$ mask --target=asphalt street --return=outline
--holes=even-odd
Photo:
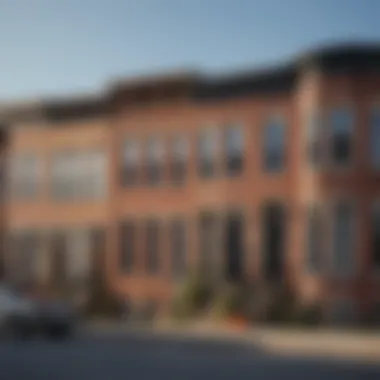
[[[116,380],[120,379],[141,380],[161,379],[172,380],[196,380],[213,379],[224,380],[231,379],[242,380],[263,379],[316,380],[341,379],[380,380],[380,366],[341,361],[337,362],[322,359],[278,357],[262,352],[251,344],[238,343],[219,340],[164,337],[150,334],[117,332],[83,334],[67,341],[57,342],[38,339],[24,342],[18,341],[0,341],[0,380],[82,380],[86,379],[99,380]]]

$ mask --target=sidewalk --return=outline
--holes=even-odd
[[[156,334],[174,338],[231,340],[254,345],[266,352],[279,355],[324,357],[342,359],[356,360],[380,364],[380,332],[368,332],[335,331],[320,329],[307,331],[302,330],[279,328],[256,327],[247,329],[233,329],[213,323],[174,324],[162,321],[150,326],[142,324],[133,324],[101,322],[96,322],[91,326],[104,331],[120,332],[121,330]]]

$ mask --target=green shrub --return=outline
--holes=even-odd
[[[216,296],[213,303],[213,310],[216,316],[224,318],[235,315],[245,316],[246,312],[246,308],[247,294],[246,289],[241,285],[227,284],[222,286],[220,290]]]
[[[205,309],[211,298],[211,289],[209,285],[205,279],[201,275],[197,274],[188,279],[180,289],[178,295],[174,299],[172,305],[172,313],[174,317],[180,318],[184,318],[193,316],[199,312]]]

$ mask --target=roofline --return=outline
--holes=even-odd
[[[202,92],[206,96],[212,97],[217,95],[218,90],[227,92],[245,89],[260,92],[265,88],[265,84],[271,84],[268,88],[272,91],[282,91],[291,86],[301,69],[316,66],[326,70],[333,60],[339,66],[339,59],[349,59],[361,64],[374,60],[380,62],[380,41],[378,42],[362,42],[323,44],[315,48],[297,55],[286,64],[259,68],[252,70],[239,71],[220,75],[206,75],[196,71],[175,71],[164,74],[139,76],[125,79],[114,79],[102,92],[83,95],[62,96],[47,100],[32,100],[28,102],[17,102],[0,105],[0,121],[10,122],[29,117],[34,117],[51,120],[54,113],[58,116],[60,112],[70,114],[70,109],[80,112],[81,106],[90,116],[92,111],[95,115],[108,113],[110,104],[117,98],[143,91],[159,91],[172,88],[178,88],[191,96]],[[283,81],[283,86],[276,87],[276,81]]]

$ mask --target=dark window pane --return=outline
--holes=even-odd
[[[98,280],[104,278],[104,270],[106,257],[105,254],[106,253],[107,237],[106,230],[103,228],[95,228],[90,231],[90,245],[92,274],[93,278]]]
[[[371,248],[372,264],[375,270],[379,270],[380,268],[380,209],[379,205],[375,205],[375,206],[372,212],[371,225]]]
[[[284,277],[286,246],[286,215],[284,206],[276,202],[272,202],[264,205],[262,212],[262,226],[263,230],[262,237],[262,249],[264,268],[264,272],[266,279],[277,282],[278,281],[282,281]]]
[[[378,107],[372,111],[371,117],[370,136],[370,146],[371,162],[373,169],[380,169],[380,109]]]
[[[131,222],[123,222],[120,227],[120,263],[121,271],[125,273],[129,273],[133,271],[135,251],[136,237],[136,230],[135,225]]]
[[[217,255],[219,254],[218,249],[218,242],[219,238],[218,233],[218,220],[217,216],[211,213],[201,213],[199,220],[198,230],[199,248],[199,253],[200,267],[204,269],[208,273],[212,274],[218,271]]]
[[[265,126],[264,135],[264,167],[265,171],[270,172],[275,172],[280,171],[284,168],[285,162],[285,131],[286,127],[284,122],[280,119],[273,119]]]
[[[146,246],[146,264],[147,272],[153,274],[158,273],[159,269],[159,249],[160,251],[159,242],[160,244],[159,228],[160,226],[158,221],[152,220],[147,222],[146,227],[146,234],[145,238]]]
[[[236,213],[228,215],[226,223],[225,250],[226,248],[226,276],[227,280],[234,281],[241,281],[243,274],[243,266],[244,244],[244,220],[241,215]]]
[[[352,272],[354,261],[354,252],[353,248],[354,244],[353,233],[353,206],[348,202],[340,202],[334,207],[333,224],[333,269],[335,273],[342,274],[346,274]]]
[[[51,280],[54,288],[60,288],[67,283],[68,271],[67,254],[67,250],[66,237],[61,233],[57,232],[52,235],[51,240]]]
[[[225,134],[225,142],[226,166],[227,175],[232,176],[237,175],[241,173],[243,168],[243,132],[241,127],[237,126],[231,126],[226,129]]]
[[[175,277],[184,277],[186,270],[186,223],[182,220],[175,220],[171,223],[170,236],[171,241],[172,261],[172,272]]]
[[[345,165],[349,163],[351,159],[353,144],[353,117],[352,113],[348,110],[344,109],[340,109],[332,112],[331,119],[331,133],[332,155],[332,160],[334,164],[341,165]]]

